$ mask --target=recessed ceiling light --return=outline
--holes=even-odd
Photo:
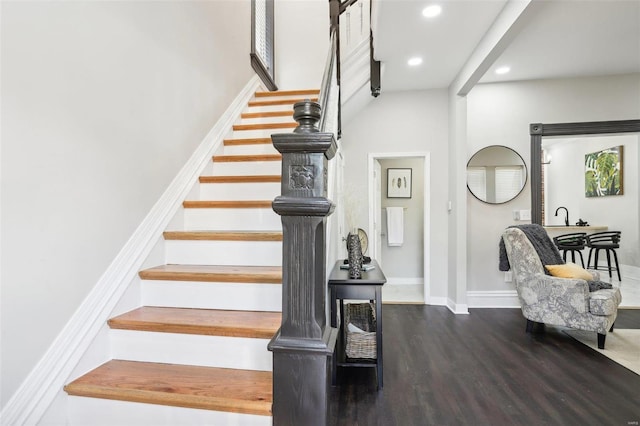
[[[441,13],[442,9],[441,6],[437,5],[430,5],[423,9],[422,13],[424,17],[431,18],[437,16]]]
[[[510,72],[510,67],[506,66],[504,66],[497,68],[495,71],[496,74],[505,74],[509,72]]]
[[[408,60],[408,65],[412,66],[416,66],[421,64],[423,61],[423,59],[419,57],[413,57]]]

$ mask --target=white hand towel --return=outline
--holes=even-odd
[[[388,246],[403,246],[403,233],[404,227],[403,223],[404,215],[404,207],[386,207],[387,217],[387,230]]]

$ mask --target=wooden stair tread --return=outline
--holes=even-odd
[[[241,118],[244,119],[260,118],[283,117],[293,117],[293,110],[284,110],[282,111],[271,111],[259,112],[241,113]]]
[[[245,124],[237,124],[233,125],[233,131],[254,130],[258,130],[281,129],[288,129],[297,127],[299,125],[295,122],[284,122],[280,123],[267,123]]]
[[[149,280],[186,281],[217,282],[258,283],[274,283],[278,284],[282,283],[282,268],[279,266],[247,266],[225,265],[162,265],[140,271],[139,275],[142,279]]]
[[[257,155],[217,155],[213,157],[213,162],[239,162],[262,161],[281,161],[282,157],[281,154],[259,154]]]
[[[225,201],[213,200],[187,200],[182,203],[184,208],[272,208],[272,200],[247,200],[231,201],[223,200]]]
[[[281,175],[241,175],[235,176],[199,176],[199,183],[281,183]]]
[[[220,336],[254,338],[271,339],[277,331],[281,322],[281,312],[266,312],[226,310],[160,307],[141,307],[108,320],[109,326],[113,329],[135,330],[142,331]]]
[[[117,360],[111,360],[65,386],[65,391],[70,395],[192,408],[270,416],[272,403],[272,373],[267,371],[240,370],[195,366]]]
[[[223,143],[225,147],[226,146],[253,145],[264,144],[270,144],[273,142],[269,136],[265,138],[242,138],[224,139]]]
[[[165,231],[163,234],[165,240],[196,240],[219,241],[252,241],[256,242],[263,241],[282,241],[283,237],[282,232],[254,231]]]
[[[312,98],[303,98],[287,99],[267,100],[263,100],[249,101],[248,105],[249,107],[264,106],[273,106],[294,104],[298,102],[309,100],[317,103],[318,97],[314,97]]]
[[[307,95],[319,95],[320,90],[316,89],[303,89],[299,90],[291,90],[273,91],[269,91],[265,92],[263,91],[255,93],[255,97],[273,97],[284,96]]]

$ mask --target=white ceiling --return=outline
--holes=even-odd
[[[553,0],[547,1],[535,0],[537,7],[525,16],[523,25],[511,43],[507,45],[484,76],[480,79],[480,83],[504,81],[617,74],[640,72],[640,0],[621,1],[617,0]],[[382,91],[410,90],[448,87],[454,80],[484,35],[500,14],[508,0],[374,0],[374,25],[375,57],[383,63]],[[434,3],[442,5],[442,14],[436,18],[426,19],[421,14],[422,8]],[[407,66],[407,60],[413,56],[422,56],[425,62],[416,67]],[[509,65],[512,71],[504,75],[494,74],[495,67]]]

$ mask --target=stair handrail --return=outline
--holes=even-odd
[[[322,109],[322,115],[319,124],[319,130],[322,132],[333,130],[328,128],[330,114],[337,106],[337,128],[335,132],[338,139],[341,133],[341,116],[340,93],[338,70],[339,57],[338,54],[338,39],[339,37],[337,27],[333,26],[330,31],[330,47],[327,55],[318,102]],[[338,95],[338,99],[335,106],[330,102],[332,93],[337,89]]]

